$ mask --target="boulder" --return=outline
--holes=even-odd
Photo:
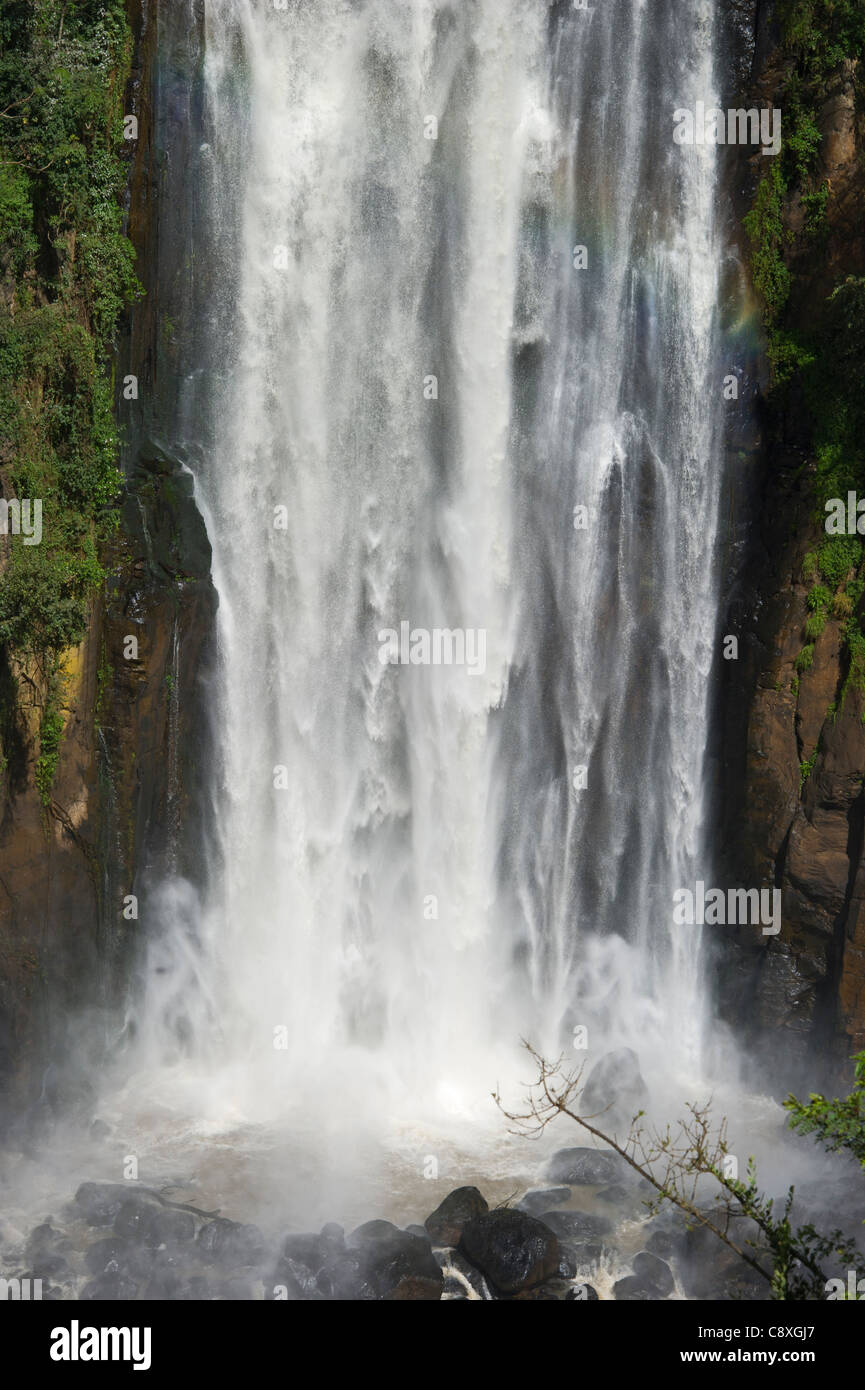
[[[557,1275],[562,1257],[557,1237],[547,1225],[525,1213],[510,1209],[498,1209],[478,1215],[464,1226],[459,1246],[461,1253],[484,1274],[498,1292],[508,1294],[543,1283]]]
[[[567,1203],[571,1197],[570,1187],[564,1186],[558,1186],[544,1189],[533,1189],[527,1192],[517,1204],[517,1209],[523,1211],[532,1216],[541,1216],[543,1212],[555,1209]]]
[[[629,1129],[634,1116],[644,1107],[648,1099],[648,1090],[640,1071],[637,1054],[631,1048],[620,1048],[603,1055],[591,1070],[580,1099],[580,1113],[588,1118],[593,1116],[598,1117],[600,1128],[608,1128],[611,1124],[620,1131]]]
[[[264,1240],[258,1228],[252,1225],[239,1223],[222,1218],[215,1218],[204,1223],[199,1231],[195,1243],[202,1256],[212,1264],[223,1264],[234,1268],[251,1266],[259,1263],[264,1254]]]
[[[355,1230],[346,1240],[346,1255],[356,1257],[356,1267],[359,1280],[357,1297],[403,1301],[438,1301],[441,1297],[443,1282],[442,1272],[427,1241],[401,1229],[386,1221],[370,1221]]]
[[[614,1298],[618,1301],[654,1301],[658,1299],[657,1293],[647,1286],[636,1276],[631,1275],[617,1281],[614,1286]]]
[[[582,1147],[558,1150],[548,1163],[547,1174],[552,1181],[577,1186],[594,1186],[607,1188],[612,1185],[633,1181],[634,1172],[624,1159],[614,1151]]]
[[[689,1249],[689,1236],[687,1230],[680,1230],[661,1227],[653,1230],[646,1240],[646,1251],[666,1259],[672,1256],[677,1257],[683,1257]]]
[[[489,1211],[488,1204],[478,1189],[472,1186],[466,1186],[453,1190],[424,1222],[426,1232],[435,1246],[457,1247],[464,1228],[467,1222]]]
[[[552,1211],[544,1214],[540,1219],[561,1239],[569,1241],[583,1241],[592,1240],[611,1234],[613,1230],[613,1223],[605,1217],[596,1214],[579,1211]]]
[[[614,1184],[595,1193],[595,1199],[612,1205],[619,1206],[628,1201],[628,1199],[633,1197],[633,1189],[629,1189],[623,1184]]]
[[[336,1223],[331,1222],[322,1227],[320,1234],[320,1238],[324,1246],[328,1248],[344,1248],[345,1242],[344,1230],[342,1226]]]
[[[633,1258],[632,1263],[634,1274],[616,1282],[613,1293],[618,1301],[645,1301],[666,1299],[674,1290],[674,1279],[669,1266],[657,1256],[644,1250]]]
[[[81,1216],[90,1226],[108,1226],[114,1222],[124,1204],[135,1201],[146,1204],[152,1207],[159,1203],[158,1195],[146,1189],[135,1188],[129,1184],[119,1184],[103,1182],[86,1182],[81,1184],[76,1192],[74,1200],[77,1215]]]
[[[168,1205],[157,1204],[143,1194],[135,1193],[121,1205],[114,1222],[114,1230],[117,1235],[138,1240],[153,1248],[164,1245],[191,1242],[195,1235],[195,1219],[190,1212]]]
[[[84,1263],[88,1272],[97,1276],[106,1275],[115,1275],[128,1280],[138,1280],[148,1275],[152,1266],[152,1255],[136,1243],[122,1237],[113,1236],[96,1242],[85,1251]]]
[[[598,1293],[591,1284],[581,1283],[572,1286],[565,1296],[565,1301],[600,1301]]]
[[[507,1296],[510,1301],[564,1301],[566,1290],[566,1285],[553,1283],[537,1285]]]
[[[107,1273],[99,1276],[84,1287],[80,1295],[80,1301],[130,1301],[136,1299],[139,1288],[138,1284],[116,1273]]]
[[[27,1261],[31,1264],[34,1277],[44,1280],[62,1277],[70,1272],[70,1266],[63,1252],[70,1250],[70,1242],[53,1228],[49,1220],[34,1228],[28,1240],[25,1253]]]
[[[339,1256],[344,1246],[344,1240],[334,1249],[322,1236],[315,1234],[294,1234],[288,1236],[284,1242],[282,1256],[273,1275],[273,1285],[285,1285],[291,1299],[317,1300],[330,1295],[330,1283],[326,1278],[320,1282],[319,1277],[332,1254]]]
[[[644,1284],[655,1289],[659,1297],[666,1297],[674,1292],[675,1284],[673,1275],[668,1264],[656,1254],[647,1251],[643,1251],[636,1255],[632,1261],[632,1267],[635,1275],[642,1280]]]

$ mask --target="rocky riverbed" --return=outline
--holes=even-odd
[[[764,1298],[768,1287],[707,1231],[688,1228],[676,1212],[652,1215],[646,1202],[651,1190],[615,1152],[575,1147],[557,1152],[546,1167],[547,1185],[535,1187],[508,1204],[491,1207],[477,1186],[456,1187],[423,1221],[403,1227],[375,1218],[348,1232],[331,1222],[317,1232],[269,1233],[135,1183],[83,1182],[67,1205],[25,1233],[3,1226],[0,1259],[4,1278],[41,1281],[41,1298],[55,1300],[488,1300],[573,1301]]]

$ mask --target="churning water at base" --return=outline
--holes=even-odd
[[[203,899],[178,879],[164,885],[136,1022],[134,1096],[146,1116],[149,1096],[218,1130],[302,1116],[311,1129],[421,1133],[474,1121],[502,1134],[489,1091],[531,1080],[520,1037],[556,1053],[587,1027],[590,1063],[611,1046],[634,1045],[650,1081],[699,1078],[704,1002],[696,928],[672,928],[672,893],[705,871],[703,767],[717,601],[714,557],[721,464],[716,318],[722,250],[715,222],[715,150],[673,144],[673,109],[714,102],[712,0],[605,0],[590,10],[539,0],[291,0],[284,10],[250,0],[204,0],[204,111],[195,169],[206,211],[194,262],[207,277],[207,320],[185,331],[190,353],[206,338],[211,370],[187,363],[203,447],[195,488],[212,544],[219,602],[213,824]],[[383,663],[386,637],[405,628],[468,642],[465,664]]]

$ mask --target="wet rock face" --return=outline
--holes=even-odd
[[[356,1229],[346,1241],[347,1251],[357,1252],[362,1287],[370,1289],[370,1297],[404,1301],[440,1300],[443,1280],[441,1270],[427,1242],[384,1221],[371,1221]]]
[[[513,1294],[543,1283],[557,1276],[562,1258],[557,1237],[544,1223],[517,1210],[498,1209],[488,1212],[471,1220],[464,1227],[459,1247],[460,1251],[470,1263],[481,1271],[498,1292],[505,1294]]]
[[[457,1247],[459,1243],[463,1229],[467,1222],[488,1211],[488,1204],[476,1187],[468,1186],[457,1189],[450,1193],[427,1219],[425,1223],[425,1228],[434,1245],[440,1246]]]
[[[611,1234],[614,1228],[612,1221],[602,1216],[581,1211],[551,1211],[544,1214],[541,1219],[561,1240],[576,1242],[594,1241],[600,1238]]]
[[[268,1284],[274,1253],[258,1228],[169,1200],[153,1189],[120,1183],[84,1182],[64,1211],[68,1233],[56,1231],[49,1220],[34,1229],[25,1247],[25,1258],[50,1281],[48,1297],[79,1298],[86,1301],[221,1299],[257,1299],[277,1296]],[[323,1231],[321,1239],[326,1245],[331,1235]]]
[[[517,1204],[518,1209],[530,1215],[540,1217],[543,1213],[564,1205],[570,1200],[571,1191],[569,1186],[559,1186],[542,1189],[531,1189]],[[574,1151],[560,1151],[564,1153]]]
[[[605,1187],[626,1182],[632,1179],[633,1171],[624,1159],[613,1150],[600,1150],[584,1147],[562,1149],[554,1154],[547,1167],[547,1175],[553,1181],[572,1185]]]
[[[802,560],[825,536],[814,516],[815,462],[810,420],[796,391],[749,464],[749,479],[740,478],[732,489],[730,513],[740,516],[722,631],[739,635],[739,660],[721,662],[716,747],[720,809],[719,868],[727,884],[782,889],[782,931],[776,939],[730,928],[713,945],[720,1006],[759,1070],[759,1057],[771,1058],[773,1090],[842,1088],[850,1078],[845,1059],[865,1045],[865,865],[863,858],[865,739],[862,696],[851,687],[842,699],[848,664],[840,623],[833,613],[815,641],[811,667],[797,670],[808,612]],[[865,128],[857,108],[855,67],[846,61],[831,79],[817,119],[822,134],[817,175],[831,187],[824,236],[818,249],[806,235],[791,250],[792,289],[786,327],[804,335],[821,319],[827,297],[844,276],[865,274]],[[749,104],[774,105],[783,67],[775,3],[755,4],[753,55],[742,98]],[[759,173],[742,153],[731,155],[730,189],[740,217],[748,208]],[[802,227],[804,212],[796,193],[787,199],[784,215],[793,231]],[[746,28],[748,5],[735,6]],[[766,420],[758,400],[751,418]]]
[[[319,1301],[323,1300],[436,1301],[441,1298],[444,1280],[441,1267],[434,1256],[428,1239],[403,1230],[386,1221],[369,1221],[344,1238],[341,1228],[327,1225],[319,1235],[309,1234],[288,1236],[273,1275],[274,1289],[286,1288],[288,1299]]]
[[[131,179],[130,236],[138,252],[137,272],[148,293],[120,335],[118,390],[126,372],[137,376],[140,400],[117,403],[118,421],[127,443],[123,462],[127,492],[119,530],[102,558],[109,577],[81,647],[66,654],[65,726],[48,808],[43,806],[35,784],[39,713],[26,681],[20,682],[15,717],[3,733],[4,751],[12,750],[9,775],[0,780],[0,843],[4,888],[0,895],[0,1105],[34,1122],[49,1123],[58,1110],[87,1109],[88,1095],[72,1078],[92,1073],[100,1058],[80,1055],[75,1019],[87,1012],[94,1038],[101,1013],[119,1008],[126,994],[141,923],[122,916],[125,895],[144,895],[142,866],[158,871],[160,855],[173,840],[181,872],[195,865],[195,850],[176,838],[189,800],[198,800],[205,734],[199,682],[206,667],[215,609],[206,531],[192,495],[191,478],[176,460],[148,441],[166,435],[167,410],[157,387],[160,331],[169,281],[158,272],[170,238],[161,224],[170,214],[156,187],[162,176],[154,150],[152,89],[157,7],[134,7],[138,32],[134,67],[140,128]],[[9,693],[12,673],[0,662],[0,695]],[[138,657],[123,656],[127,636],[138,638]],[[175,238],[179,255],[185,233]]]
[[[602,1123],[614,1126],[622,1132],[628,1132],[634,1117],[648,1100],[648,1090],[640,1070],[637,1054],[631,1048],[621,1048],[609,1052],[600,1058],[590,1072],[580,1099],[581,1114],[603,1116]],[[619,1181],[622,1171],[633,1172],[622,1160],[619,1170]]]

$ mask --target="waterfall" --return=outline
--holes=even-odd
[[[203,895],[178,879],[163,886],[138,1017],[139,1044],[149,1062],[210,1085],[214,1115],[262,1119],[300,1104],[392,1115],[474,1114],[503,1074],[517,1076],[521,1036],[558,1051],[585,1025],[592,1058],[620,1043],[636,1046],[645,1067],[698,1068],[704,1002],[696,928],[672,928],[672,893],[706,869],[704,771],[709,683],[716,642],[716,539],[721,461],[716,313],[722,251],[715,210],[716,151],[673,144],[673,110],[714,99],[712,0],[596,0],[591,9],[549,0],[287,0],[204,0],[202,117],[193,179],[202,209],[194,257],[204,317],[190,330],[188,422],[196,421],[195,493],[209,532],[218,597],[212,819]]]

